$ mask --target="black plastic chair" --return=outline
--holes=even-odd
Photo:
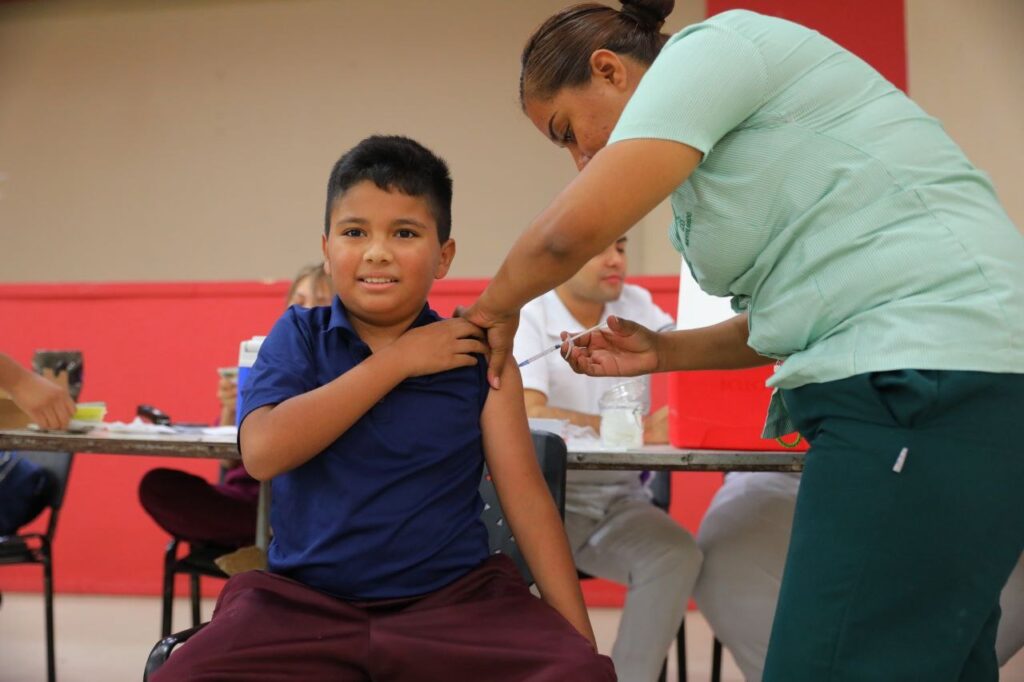
[[[226,580],[229,576],[216,565],[215,560],[221,556],[236,551],[238,547],[190,541],[172,535],[165,551],[162,596],[161,625],[161,637],[166,637],[171,634],[175,580],[177,573],[189,575],[190,603],[193,628],[201,624],[200,604],[201,594],[200,577],[210,577]],[[138,415],[158,424],[171,424],[170,418],[160,410],[148,405],[139,405],[137,409]],[[179,550],[183,545],[187,545],[188,552],[179,558]],[[226,472],[221,466],[220,478],[222,483]]]
[[[532,576],[504,518],[491,477],[485,466],[479,490],[484,506],[481,517],[488,531],[489,548],[491,553],[504,553],[515,562],[526,582],[533,583]],[[535,451],[542,473],[554,500],[560,516],[564,517],[565,486],[567,463],[567,449],[564,441],[552,433],[541,431],[531,431]],[[187,640],[206,625],[194,623],[194,627],[184,631],[164,636],[153,648],[147,660],[143,681],[149,680],[149,675],[159,669],[165,662],[174,648]]]
[[[47,656],[47,681],[55,681],[55,656],[53,602],[53,560],[52,545],[60,509],[62,505],[69,477],[73,455],[65,452],[35,452],[25,451],[17,453],[20,457],[41,466],[51,473],[52,481],[47,506],[50,510],[46,530],[42,533],[26,533],[0,537],[0,565],[8,565],[32,563],[42,565]]]
[[[497,496],[497,491],[485,466],[479,490],[484,506],[481,517],[488,531],[489,547],[492,554],[504,553],[515,562],[525,581],[529,584],[533,583],[533,577],[504,517]],[[531,431],[535,453],[543,475],[557,507],[560,517],[564,518],[566,471],[567,467],[567,450],[565,442],[559,437],[552,433],[544,431]]]
[[[650,472],[652,477],[648,486],[652,496],[651,500],[654,505],[663,510],[666,514],[670,513],[671,495],[671,471],[661,471],[659,472]],[[678,678],[681,682],[687,680],[686,636],[685,631],[685,612],[684,617],[680,624],[676,634],[676,647]],[[667,657],[659,677],[659,682],[667,682]]]
[[[715,636],[713,643],[712,667],[711,672],[711,682],[720,682],[721,678],[722,656],[722,644]]]
[[[161,637],[166,637],[171,634],[175,580],[177,573],[189,575],[190,601],[193,629],[201,623],[200,607],[201,589],[200,578],[205,576],[227,580],[228,576],[216,565],[215,560],[221,556],[237,550],[238,547],[191,541],[172,535],[164,554],[164,569],[162,589]],[[137,416],[151,423],[168,426],[172,424],[171,417],[158,408],[147,404],[138,404],[136,411]],[[179,550],[183,545],[187,545],[188,551],[184,556],[179,557]],[[221,466],[219,479],[223,482],[225,471]]]
[[[211,544],[194,542],[190,543],[177,537],[172,537],[165,551],[162,600],[161,637],[167,637],[171,632],[175,579],[176,574],[188,574],[189,580],[191,613],[193,628],[201,623],[200,606],[200,580],[201,576],[223,579],[229,578],[216,564],[214,560],[223,555],[237,550],[237,547],[229,547]],[[179,548],[183,543],[188,545],[188,552],[179,558]]]

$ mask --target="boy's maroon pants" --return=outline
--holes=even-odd
[[[595,652],[590,645],[559,613],[531,594],[512,562],[506,556],[493,556],[458,581],[423,597],[351,603],[325,594],[284,577],[254,570],[231,577],[220,595],[212,621],[176,651],[151,679],[157,682],[188,680],[312,680],[393,682],[603,682],[616,680],[612,660]]]

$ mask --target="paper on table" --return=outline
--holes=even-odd
[[[87,433],[103,426],[102,424],[97,422],[71,419],[66,429],[44,429],[35,423],[29,423],[25,426],[28,430],[51,433],[73,433],[78,434]]]
[[[137,417],[132,422],[128,423],[118,421],[116,422],[103,423],[101,426],[110,432],[119,433],[158,434],[173,434],[177,433],[173,427],[145,422]]]
[[[567,438],[569,421],[564,419],[529,417],[528,422],[531,430],[540,431],[546,431],[557,435],[564,440]]]
[[[209,436],[237,436],[237,427],[233,425],[224,425],[226,426],[206,427],[201,429],[201,434]]]
[[[604,449],[601,442],[599,435],[594,429],[588,426],[581,426],[569,423],[567,429],[566,441],[569,449],[583,450],[592,449]]]

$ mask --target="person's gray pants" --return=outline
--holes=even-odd
[[[701,555],[692,536],[666,513],[653,505],[645,496],[616,499],[601,520],[566,512],[565,524],[577,567],[585,573],[626,585],[628,590],[612,655],[619,682],[653,682],[657,679],[666,655],[684,615],[689,597],[700,569]]]

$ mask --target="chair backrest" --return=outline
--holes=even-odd
[[[18,451],[18,456],[43,468],[50,472],[54,484],[50,487],[47,505],[51,509],[46,536],[52,539],[55,530],[58,513],[62,505],[70,473],[73,453],[61,452],[27,451]]]
[[[651,501],[654,505],[663,510],[669,512],[671,497],[671,481],[672,471],[655,471],[651,472],[647,484],[652,496]]]
[[[493,482],[488,471],[485,467],[479,491],[484,503],[484,508],[481,517],[488,531],[490,553],[503,553],[510,557],[516,564],[527,583],[533,583],[533,578],[505,520]],[[543,475],[560,515],[564,517],[566,470],[567,462],[567,451],[565,442],[555,434],[543,431],[531,431],[535,453]]]

